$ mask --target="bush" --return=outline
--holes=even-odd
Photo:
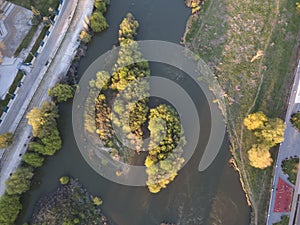
[[[83,30],[80,34],[80,39],[85,43],[89,43],[91,41],[92,37],[87,31]]]
[[[30,167],[19,167],[6,182],[6,191],[9,195],[20,194],[21,194],[29,190],[30,189],[31,179],[33,176],[33,169]]]
[[[93,199],[93,203],[97,206],[102,205],[103,202],[101,198],[97,197],[94,197]]]
[[[15,220],[16,220],[19,213],[22,208],[22,206],[19,200],[19,196],[15,195],[10,195],[4,194],[4,195],[0,197],[0,224],[7,225],[14,224]]]
[[[68,176],[64,176],[59,179],[59,180],[61,184],[65,185],[69,183],[70,179]]]
[[[94,11],[91,16],[90,19],[90,25],[91,29],[95,32],[101,32],[108,28],[109,27],[104,16],[103,15],[100,11]]]
[[[42,166],[44,161],[44,158],[38,154],[36,153],[32,153],[28,152],[22,157],[22,161],[26,163],[31,166],[36,168]]]
[[[57,101],[58,102],[65,102],[69,99],[73,98],[74,93],[73,88],[73,87],[67,84],[56,84],[52,89],[48,91],[49,96],[54,97]]]

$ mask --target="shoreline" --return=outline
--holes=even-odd
[[[248,191],[244,182],[242,173],[238,165],[233,148],[233,143],[230,131],[229,130],[228,123],[225,112],[226,112],[226,108],[223,107],[227,107],[226,103],[225,102],[223,106],[218,101],[219,108],[224,118],[226,126],[226,132],[228,136],[229,143],[229,150],[231,157],[228,162],[228,165],[233,168],[233,170],[237,172],[239,177],[239,181],[242,189],[245,195],[247,205],[249,206],[250,210],[249,220],[249,224],[253,224],[254,220],[253,210],[253,206],[249,196]],[[190,31],[192,27],[192,23],[196,20],[198,20],[200,15],[199,14],[203,11],[201,10],[199,11],[191,14],[188,18],[185,26],[185,30],[180,43],[191,51],[193,51],[192,46],[187,43],[186,41],[186,37],[187,35]],[[213,93],[213,94],[217,96],[217,93],[214,92],[214,89],[210,89]],[[189,7],[187,4],[185,5]]]

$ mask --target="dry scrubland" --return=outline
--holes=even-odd
[[[190,18],[185,36],[185,45],[200,55],[213,69],[224,90],[227,105],[229,133],[232,145],[232,151],[236,162],[241,173],[241,177],[253,208],[252,223],[261,225],[265,224],[268,204],[269,194],[271,188],[272,168],[261,170],[250,167],[247,157],[247,153],[254,141],[253,135],[243,127],[243,119],[250,113],[260,110],[270,117],[279,117],[283,118],[286,106],[286,100],[293,78],[293,70],[296,64],[299,32],[300,15],[296,11],[295,7],[296,1],[280,0],[259,0],[255,1],[245,0],[241,1],[225,0],[210,0],[205,3],[204,10],[199,15],[195,15]],[[250,62],[260,49],[264,54],[252,62]],[[278,149],[271,149],[274,156]]]

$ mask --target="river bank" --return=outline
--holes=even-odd
[[[77,147],[72,133],[71,108],[71,103],[60,105],[62,114],[58,121],[64,142],[62,150],[50,159],[46,163],[39,171],[36,177],[40,181],[24,200],[27,210],[20,223],[28,220],[33,210],[33,206],[41,196],[54,191],[59,177],[65,174],[78,178],[85,187],[94,195],[102,196],[104,202],[103,211],[109,220],[117,224],[130,225],[137,225],[142,224],[149,225],[158,224],[163,221],[167,221],[177,224],[212,224],[212,221],[221,221],[225,225],[236,225],[247,224],[248,218],[248,208],[245,203],[244,198],[235,173],[227,166],[228,156],[227,142],[223,147],[214,164],[204,173],[198,173],[198,165],[205,143],[205,134],[199,143],[197,155],[179,174],[173,183],[166,189],[159,194],[153,195],[144,187],[127,187],[108,181],[93,171],[82,158]],[[189,9],[184,8],[182,1],[169,1],[163,2],[156,0],[137,2],[115,0],[107,13],[107,17],[110,28],[100,35],[96,35],[89,45],[86,56],[81,59],[78,69],[79,77],[83,74],[87,67],[98,57],[117,43],[118,26],[129,10],[139,19],[140,25],[139,40],[148,39],[155,39],[171,41],[178,43],[182,35]],[[193,88],[192,83],[186,82],[186,87],[190,89],[202,110],[205,103],[204,97]],[[203,111],[201,126],[204,130],[208,127],[206,115]],[[175,20],[178,27],[171,26]],[[172,3],[173,7],[168,7]]]
[[[271,117],[284,117],[287,103],[286,98],[289,94],[294,74],[297,41],[299,29],[295,24],[300,22],[294,5],[286,1],[279,3],[279,1],[259,1],[254,4],[250,1],[243,2],[223,1],[207,1],[203,11],[190,17],[187,23],[184,38],[185,46],[200,55],[202,59],[210,65],[223,89],[228,117],[227,124],[231,145],[231,151],[237,170],[240,174],[240,180],[253,211],[251,219],[251,224],[265,224],[271,187],[273,166],[263,170],[255,169],[249,165],[247,153],[254,141],[253,136],[243,127],[243,119],[250,113],[261,110]],[[273,148],[272,153],[275,162],[278,148]],[[252,61],[260,50],[264,53]]]

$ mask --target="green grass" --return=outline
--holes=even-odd
[[[299,31],[300,16],[296,13],[295,0],[291,1],[286,0],[280,1],[279,14],[277,12],[277,6],[274,0],[243,1],[225,0],[216,0],[210,2],[205,11],[200,14],[199,18],[190,21],[191,27],[186,36],[186,46],[197,53],[211,66],[226,94],[229,133],[232,145],[234,157],[242,174],[242,179],[248,194],[255,203],[258,214],[257,224],[265,224],[265,213],[268,207],[269,194],[273,168],[261,170],[248,166],[247,151],[255,141],[252,134],[243,128],[242,122],[247,113],[261,110],[271,117],[283,117],[285,107],[285,101],[288,89],[291,84],[291,74],[295,57],[295,48],[297,41],[297,35]],[[258,50],[264,50],[264,56],[251,63],[252,57],[256,55]],[[256,103],[254,100],[261,83],[261,88]],[[274,148],[272,152],[273,157],[278,149]]]
[[[300,130],[300,113],[298,112],[296,113],[295,113],[292,115],[290,120],[294,128],[298,130],[299,132]]]
[[[20,71],[18,71],[17,75],[14,80],[14,81],[9,90],[9,92],[10,94],[14,93],[18,85],[18,84],[21,80],[23,76],[22,72]],[[7,94],[4,100],[0,100],[0,116],[1,116],[3,112],[3,108],[6,107],[10,100],[11,96]]]
[[[276,225],[288,225],[289,221],[289,216],[283,216],[282,215],[281,220],[280,222],[273,224]]]
[[[15,50],[14,56],[18,56],[19,54],[22,50],[22,49],[27,48],[33,38],[35,33],[37,30],[38,26],[32,26],[30,30],[19,46],[16,51]]]
[[[299,158],[292,158],[290,159],[284,160],[281,166],[284,173],[288,175],[289,178],[288,178],[291,183],[295,185],[297,177],[298,168],[299,164]]]
[[[41,32],[34,45],[32,49],[31,48],[31,52],[33,55],[36,51],[37,53],[38,48],[39,48],[41,43],[45,36],[49,28],[50,27],[44,27]],[[27,58],[26,58],[24,62],[27,63],[32,62],[30,61],[34,58],[33,57],[30,53]]]
[[[41,12],[42,15],[48,15],[48,10],[50,7],[53,8],[57,8],[59,1],[57,0],[10,0],[10,2],[12,2],[16,4],[24,7],[30,10],[31,10],[31,6],[35,7],[37,9]]]

